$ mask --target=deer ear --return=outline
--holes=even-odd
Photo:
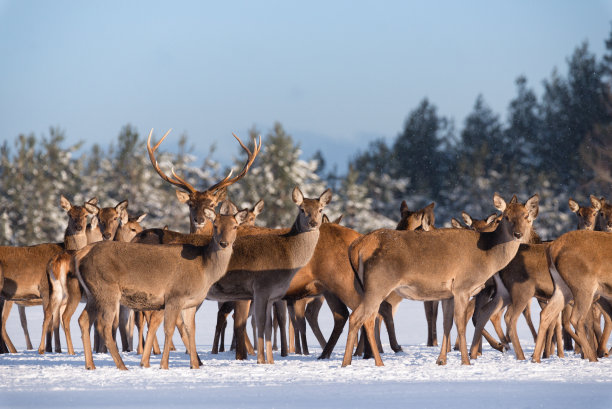
[[[495,208],[500,211],[503,213],[505,210],[507,205],[504,199],[497,193],[495,193],[494,196],[493,200]]]
[[[129,219],[129,218],[128,214],[126,210],[122,210],[120,213],[120,220],[122,225],[126,225],[128,223]]]
[[[98,203],[98,198],[96,197],[94,197],[92,198],[86,202],[89,203],[93,205],[97,205]]]
[[[185,192],[180,190],[176,190],[176,195],[178,199],[181,203],[185,203],[189,201],[189,194]]]
[[[147,213],[144,213],[140,215],[136,220],[139,224],[147,215]]]
[[[302,193],[298,186],[295,186],[292,192],[292,199],[298,206],[302,204],[304,198]]]
[[[127,199],[119,203],[115,206],[115,210],[120,213],[126,210],[128,206],[128,201]]]
[[[404,199],[401,203],[400,208],[400,213],[404,213],[403,212],[408,210],[408,208],[407,204],[405,200]]]
[[[234,217],[239,225],[243,224],[247,219],[248,214],[248,210],[246,209],[244,209],[234,214]]]
[[[341,215],[335,220],[334,220],[333,224],[340,224],[341,221],[343,217],[343,215]]]
[[[511,199],[510,203],[518,203],[518,199],[515,193]]]
[[[67,198],[62,195],[60,195],[60,204],[61,206],[65,211],[69,211],[72,207],[71,203],[70,202]]]
[[[540,195],[536,194],[529,198],[525,204],[525,206],[527,209],[529,213],[529,217],[533,220],[536,218],[539,212],[539,196]]]
[[[228,200],[224,200],[221,204],[220,210],[220,214],[225,215],[232,215],[237,213],[238,211],[237,207],[230,201]]]
[[[464,221],[467,226],[471,227],[473,223],[473,221],[470,215],[465,212],[462,212],[462,217]]]
[[[328,214],[323,214],[322,219],[322,223],[330,223],[330,220],[328,216],[326,215]]]
[[[457,229],[463,228],[463,227],[459,221],[457,219],[453,218],[451,220],[451,226],[454,228],[459,228]]]
[[[575,202],[571,197],[568,201],[568,204],[571,211],[575,213],[578,212],[579,208],[579,206],[577,202]]]
[[[429,215],[426,213],[422,215],[422,219],[421,224],[424,231],[430,231],[434,229],[433,222],[432,224]]]
[[[99,217],[95,216],[91,218],[90,224],[91,228],[96,228],[98,225],[98,218]]]
[[[496,213],[492,213],[486,220],[486,224],[489,225],[490,225],[495,222],[498,216]]]
[[[217,202],[217,203],[226,199],[227,197],[227,191],[226,187],[224,187],[215,194]]]
[[[263,200],[259,200],[255,205],[253,208],[253,212],[255,216],[258,216],[263,210],[264,205],[264,201]]]
[[[85,203],[84,206],[87,211],[88,212],[93,215],[97,215],[99,213],[99,209],[96,205],[91,203],[91,201],[89,201]]]
[[[214,211],[208,208],[206,208],[205,207],[204,212],[205,217],[214,222],[215,218],[216,220],[216,215]]]
[[[325,206],[329,204],[331,202],[332,198],[332,192],[330,188],[328,188],[323,192],[319,198],[319,202]]]
[[[595,195],[590,195],[590,199],[591,205],[592,208],[598,211],[601,210],[602,204],[603,203],[594,196]]]

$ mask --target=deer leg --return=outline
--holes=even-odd
[[[278,328],[279,327],[277,314],[276,313],[276,308],[273,308],[273,312],[272,325],[273,332],[272,336],[273,344],[272,348],[274,352],[278,350],[277,338]]]
[[[531,304],[529,303],[528,302],[525,308],[522,313],[525,319],[532,334],[534,340],[534,342],[537,337],[537,333],[531,317]]]
[[[329,307],[332,312],[334,321],[334,327],[328,341],[326,343],[321,354],[318,359],[329,359],[348,319],[349,313],[347,306],[336,296],[330,293],[326,293],[325,297]]]
[[[486,324],[492,316],[502,310],[504,306],[504,299],[498,293],[493,299],[481,306],[482,303],[477,299],[485,297],[482,292],[476,296],[475,309],[473,315],[473,320],[476,320],[474,334],[471,346],[470,356],[472,359],[476,359],[478,355],[478,350],[481,340],[482,333]],[[459,346],[461,350],[461,340],[459,334],[459,322],[456,321],[458,333]],[[463,311],[466,313],[469,308],[469,300],[467,300]],[[462,353],[462,364],[469,364],[469,359],[465,359]],[[467,325],[468,316],[467,313],[461,322],[465,321]],[[457,310],[455,305],[455,320],[456,320]],[[478,310],[476,310],[476,305],[478,305]],[[501,316],[499,316],[499,321],[501,321]]]
[[[555,284],[555,288],[551,297],[540,313],[540,322],[537,334],[536,343],[532,358],[532,362],[540,362],[544,346],[546,333],[547,329],[551,326],[552,322],[557,319],[558,314],[562,311],[565,305],[570,301],[572,296],[570,290],[558,275],[555,269],[553,276],[553,281]]]
[[[121,339],[122,347],[123,352],[131,352],[130,346],[129,331],[129,325],[131,309],[124,306],[120,306],[119,311],[119,330]]]
[[[375,313],[370,316],[370,318],[365,321],[364,326],[367,336],[370,345],[372,346],[376,345],[375,332],[374,330],[376,323],[375,324],[377,313]],[[372,347],[372,350],[375,361],[375,366],[384,366],[378,348]]]
[[[461,351],[462,365],[470,365],[470,362],[468,354],[466,339],[466,328],[468,319],[466,315],[467,306],[469,302],[469,295],[467,294],[459,293],[454,295],[454,319],[458,334],[460,351]]]
[[[150,367],[150,359],[151,353],[154,348],[154,344],[156,339],[156,332],[161,323],[164,318],[164,310],[159,310],[157,311],[148,311],[145,315],[148,321],[148,329],[145,342],[140,364],[141,367]]]
[[[612,331],[612,304],[608,300],[604,298],[600,298],[598,301],[600,307],[603,313],[604,321],[604,327],[601,338],[598,345],[597,352],[598,357],[606,357],[609,355],[607,345],[610,334]]]
[[[166,304],[164,312],[164,335],[165,335],[163,352],[162,353],[162,357],[160,365],[160,369],[168,369],[169,364],[170,342],[172,338],[176,324],[182,309],[179,306]],[[186,345],[187,349],[189,346],[189,341],[186,337],[185,340],[187,341]],[[191,351],[192,353],[196,351]]]
[[[88,301],[85,308],[79,318],[78,321],[81,330],[84,352],[86,369],[91,370],[95,369],[95,365],[93,359],[92,348],[90,336],[91,325],[91,321],[92,317],[95,320],[97,313],[93,303],[93,301]]]
[[[319,343],[320,347],[324,349],[326,344],[326,340],[321,331],[318,322],[318,316],[321,308],[323,304],[323,296],[318,296],[313,299],[306,307],[305,316],[307,321]]]
[[[345,367],[351,363],[353,349],[357,340],[357,334],[367,319],[375,314],[380,304],[380,300],[376,306],[376,302],[371,295],[370,300],[365,296],[363,300],[359,305],[352,313],[349,318],[349,329],[346,347],[342,367]],[[371,321],[372,338],[372,342],[375,342],[373,331],[374,320],[374,316]],[[376,349],[375,356],[378,352]]]
[[[503,313],[506,305],[504,305],[497,310],[491,315],[490,320],[499,339],[501,344],[507,345],[508,341],[505,336],[501,323]]]
[[[525,310],[523,307],[524,297],[521,300],[513,295],[513,301],[508,307],[505,315],[506,319],[507,331],[517,360],[525,360],[525,356],[523,351],[518,337],[517,328],[517,324],[521,309]]]
[[[450,349],[450,334],[452,327],[453,322],[454,306],[454,299],[452,298],[441,301],[443,313],[443,336],[442,341],[440,347],[440,353],[436,363],[439,365],[446,365],[447,359],[447,354]]]
[[[116,341],[113,335],[115,323],[119,310],[119,303],[117,299],[115,305],[102,306],[101,310],[97,317],[96,324],[98,331],[104,339],[107,349],[111,355],[118,369],[123,370],[127,370],[127,369],[119,353]]]
[[[227,318],[229,314],[233,311],[234,307],[233,302],[219,302],[218,305],[217,321],[216,324],[213,345],[211,352],[213,354],[218,354],[219,351],[224,352],[224,339],[225,331],[227,324]]]
[[[570,327],[571,307],[569,304],[563,308],[562,313],[563,334],[564,344],[564,350],[569,351],[574,350],[573,341],[573,335],[565,329]]]
[[[295,311],[296,321],[295,326],[297,330],[296,333],[296,354],[298,347],[297,349],[298,342],[297,338],[299,333],[301,348],[301,353],[304,355],[309,355],[309,354],[306,336],[306,326],[305,313],[306,299],[300,299],[295,304]]]
[[[56,289],[52,287],[51,290],[51,297],[43,297],[43,307],[44,315],[42,328],[40,346],[39,344],[38,353],[42,355],[45,353],[46,345],[46,339],[47,333],[51,331],[51,327],[52,321],[59,313],[59,307],[62,301],[61,294],[57,295]],[[56,312],[54,315],[54,310]]]
[[[0,298],[0,333],[4,333],[4,323],[2,319],[5,301],[4,299]],[[0,335],[0,354],[9,353],[8,347],[7,347],[6,343],[5,343],[2,335]],[[1,263],[0,266],[0,293],[3,285],[2,272]]]
[[[427,346],[438,346],[437,335],[437,325],[438,301],[425,301],[424,304],[425,315],[427,323],[428,330],[427,335]]]
[[[299,326],[297,322],[296,304],[300,304],[294,300],[287,300],[287,306],[289,318],[293,328],[294,344],[293,353],[300,355],[302,354],[301,344],[301,340],[299,332]]]
[[[190,367],[192,369],[199,369],[202,363],[198,355],[196,350],[195,333],[195,321],[196,307],[190,307],[192,308],[183,309],[181,312],[182,318],[185,325],[185,329],[189,343]]]
[[[397,353],[403,351],[397,340],[395,328],[394,323],[394,314],[393,307],[388,301],[383,301],[380,306],[379,311],[380,316],[382,316],[388,333],[390,345],[392,350]],[[437,309],[436,312],[437,315]],[[436,342],[437,345],[437,339]]]
[[[281,356],[284,357],[288,356],[287,339],[286,325],[287,319],[287,305],[285,300],[281,300],[274,303],[274,309],[276,313],[277,323],[278,321],[279,332],[281,347]],[[274,335],[274,340],[276,343],[276,335]]]
[[[135,314],[135,326],[138,332],[138,335],[137,354],[141,355],[143,351],[144,341],[143,331],[144,329],[144,316],[142,311],[136,311]]]
[[[557,356],[561,358],[565,357],[564,356],[563,340],[562,327],[562,321],[561,314],[558,314],[557,319],[557,321],[555,325],[555,334],[557,346]]]
[[[2,311],[2,315],[1,319],[2,321],[1,325],[2,329],[2,338],[5,343],[7,348],[10,353],[16,353],[17,351],[10,339],[6,330],[6,324],[11,309],[13,305],[13,301],[4,301],[4,307]]]
[[[21,305],[18,305],[18,309],[20,320],[21,325],[24,333],[26,344],[26,349],[28,350],[32,350],[33,348],[29,334],[28,328],[27,325],[27,320],[25,312],[25,307]]]
[[[155,329],[152,333],[153,339],[152,341],[153,343],[152,351],[154,355],[160,355],[161,353],[160,347],[158,341],[156,333],[157,329],[161,323],[161,320],[163,320],[163,312],[160,319],[160,320]],[[148,336],[148,334],[151,330],[151,322],[152,316],[154,312],[152,311],[144,311],[143,313],[146,320],[148,329],[147,334],[145,338],[145,343]]]
[[[367,336],[366,337],[365,329],[361,328],[359,332],[360,334],[358,340],[357,346],[354,353],[354,356],[363,356],[365,353],[365,349],[366,349],[365,345]]]
[[[589,359],[589,361],[594,362],[598,360],[592,348],[587,336],[589,329],[587,325],[588,321],[588,317],[591,313],[591,308],[594,291],[584,290],[582,289],[574,295],[574,305],[571,318],[571,322],[576,329],[576,335],[581,346],[584,358]]]
[[[245,340],[246,322],[248,318],[250,302],[238,301],[235,303],[234,318],[234,334],[236,338],[236,346],[235,350],[236,354],[235,356],[236,360],[243,360],[247,359],[247,350]]]
[[[266,363],[270,364],[274,363],[271,338],[272,332],[272,314],[273,302],[269,301],[266,306],[265,317],[266,321],[265,322],[265,329],[264,333],[265,339]]]
[[[185,347],[185,354],[190,354],[189,347],[189,341],[187,333],[185,328],[185,324],[182,318],[180,311],[177,315],[176,328],[178,331],[181,339]],[[176,350],[171,338],[170,339],[169,351],[172,351]],[[163,341],[166,342],[167,340]]]

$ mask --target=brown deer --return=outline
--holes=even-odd
[[[345,353],[342,366],[350,365],[358,329],[364,324],[370,344],[374,345],[374,318],[381,302],[393,291],[406,298],[421,300],[444,300],[444,332],[438,364],[445,364],[453,313],[458,333],[463,364],[469,364],[465,335],[467,319],[466,312],[469,298],[480,290],[488,279],[512,260],[518,250],[520,242],[531,236],[531,225],[538,213],[540,196],[534,195],[524,204],[518,203],[515,198],[508,204],[496,193],[493,200],[496,208],[502,212],[502,219],[494,232],[484,233],[461,229],[439,229],[429,232],[386,230],[379,230],[367,235],[368,239],[361,241],[361,245],[351,246],[349,256],[352,266],[363,284],[364,294],[361,302],[351,315]],[[377,348],[373,348],[376,366],[383,365]]]
[[[612,236],[604,232],[583,230],[579,230],[566,233],[550,244],[547,250],[548,267],[554,284],[554,290],[550,300],[542,310],[539,331],[532,359],[535,363],[540,361],[545,341],[544,334],[554,321],[565,305],[573,300],[574,304],[570,321],[576,330],[575,334],[570,332],[575,342],[579,343],[584,357],[592,361],[597,361],[597,356],[590,341],[587,337],[588,329],[586,325],[594,300],[600,297],[605,301],[598,303],[606,315],[612,316],[612,248]]]
[[[78,242],[73,239],[70,244],[66,243],[64,251],[51,258],[46,268],[48,280],[51,285],[48,288],[48,296],[43,301],[44,316],[43,320],[41,341],[38,350],[39,354],[44,354],[46,347],[45,336],[49,331],[52,322],[54,331],[59,330],[60,314],[67,345],[68,355],[74,355],[74,349],[71,337],[70,321],[79,303],[82,299],[82,293],[77,279],[73,270],[73,257],[75,251],[97,241],[107,240],[113,237],[120,227],[120,221],[123,213],[127,214],[128,200],[123,200],[113,207],[97,208],[97,199],[93,199],[85,203],[85,207],[91,207],[93,217],[91,222],[82,232]],[[62,351],[56,349],[56,353]]]
[[[65,231],[64,243],[49,243],[26,247],[16,247],[4,246],[0,247],[0,267],[5,280],[0,280],[0,298],[7,301],[22,303],[24,305],[39,305],[46,302],[49,292],[49,285],[46,274],[47,264],[51,258],[60,253],[66,248],[76,246],[80,243],[86,241],[85,232],[88,215],[97,212],[97,207],[86,202],[83,206],[74,206],[62,195],[60,199],[60,205],[68,214],[68,225]],[[2,314],[1,331],[2,337],[11,353],[16,351],[6,332],[5,322],[10,303]],[[59,342],[59,333],[56,332],[56,350],[60,349]],[[50,338],[48,345],[51,349]]]
[[[168,369],[169,345],[178,316],[182,313],[190,342],[188,346],[191,368],[199,368],[195,347],[195,307],[203,301],[211,285],[224,275],[231,257],[238,226],[244,219],[246,212],[242,211],[232,215],[217,215],[211,210],[206,208],[204,214],[211,222],[214,231],[212,239],[206,246],[176,245],[163,246],[107,241],[87,246],[75,254],[75,266],[76,274],[87,295],[87,304],[79,319],[83,340],[87,369],[95,369],[91,352],[90,323],[94,321],[119,369],[127,369],[120,357],[116,343],[112,336],[112,326],[121,304],[137,310],[163,310],[164,320],[165,342],[161,365],[162,369]],[[159,322],[152,322],[146,341],[150,351],[150,342]]]

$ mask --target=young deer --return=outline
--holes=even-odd
[[[238,225],[243,222],[246,212],[242,211],[232,215],[217,215],[207,208],[204,213],[213,225],[212,241],[205,246],[175,245],[160,246],[109,241],[87,246],[75,255],[76,273],[87,295],[87,304],[79,320],[82,333],[87,369],[94,369],[89,333],[90,323],[94,321],[119,369],[126,369],[112,335],[112,326],[120,304],[139,310],[164,310],[164,320],[165,342],[161,365],[162,370],[168,368],[170,342],[178,316],[203,301],[211,285],[226,273],[232,253]],[[199,368],[195,347],[195,324],[194,317],[183,316],[190,339],[189,349],[191,368]],[[147,344],[157,328],[152,325],[147,338]]]
[[[463,364],[470,364],[465,337],[467,305],[470,297],[479,291],[487,280],[512,260],[518,250],[520,242],[531,235],[531,226],[538,213],[539,197],[535,194],[524,205],[513,200],[507,204],[499,195],[494,194],[494,206],[504,214],[496,230],[487,234],[461,229],[437,229],[431,232],[379,230],[365,236],[370,239],[362,241],[362,245],[351,246],[349,257],[356,273],[362,280],[364,291],[362,301],[350,317],[348,338],[342,366],[349,365],[358,330],[364,324],[369,341],[374,345],[374,321],[379,305],[388,294],[393,291],[406,298],[421,300],[444,300],[444,333],[438,364],[445,364],[453,313],[458,332]],[[384,365],[377,350],[373,348],[376,365]]]
[[[113,207],[100,208],[96,206],[98,198],[94,198],[83,204],[93,217],[91,223],[79,231],[78,238],[71,238],[69,242],[65,242],[65,250],[50,259],[46,268],[47,277],[50,284],[48,288],[48,296],[43,301],[43,307],[44,315],[41,340],[38,351],[42,355],[47,348],[45,344],[45,336],[50,330],[49,324],[53,323],[53,330],[58,332],[60,316],[65,335],[69,355],[75,355],[71,337],[70,320],[82,298],[82,293],[73,270],[73,260],[74,252],[97,240],[101,241],[113,237],[119,228],[120,219],[122,214],[127,211],[128,201],[124,200]],[[56,353],[62,350],[56,348]]]
[[[50,259],[63,251],[64,247],[73,247],[86,240],[85,235],[85,228],[87,221],[87,216],[91,213],[97,211],[95,206],[86,203],[82,206],[74,206],[64,196],[60,196],[60,205],[67,212],[68,222],[64,238],[64,244],[56,244],[50,243],[27,247],[12,247],[6,246],[0,247],[0,265],[3,271],[4,280],[0,282],[0,298],[9,301],[13,301],[27,305],[39,305],[46,302],[49,292],[49,285],[46,275],[46,266]],[[2,337],[11,353],[16,351],[6,332],[5,323],[10,303],[3,312],[1,326]],[[56,351],[59,347],[59,334],[56,332]]]

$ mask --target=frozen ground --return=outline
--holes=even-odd
[[[516,361],[512,353],[501,354],[486,347],[483,356],[468,367],[461,366],[458,352],[452,352],[445,367],[436,366],[437,348],[426,348],[422,342],[425,337],[425,323],[421,303],[406,301],[401,306],[397,316],[398,336],[405,352],[394,355],[387,346],[383,359],[386,365],[379,369],[369,360],[355,359],[350,368],[340,368],[346,334],[342,336],[331,361],[317,361],[318,345],[310,356],[291,356],[283,358],[276,352],[274,365],[257,365],[254,359],[240,362],[233,360],[233,353],[227,352],[216,356],[209,354],[216,304],[207,302],[198,315],[198,351],[204,363],[201,370],[190,370],[187,356],[182,352],[171,353],[169,371],[158,370],[159,357],[153,357],[151,369],[139,368],[139,357],[133,353],[122,354],[130,371],[118,372],[109,356],[100,354],[94,356],[98,370],[85,371],[79,330],[73,325],[77,355],[51,354],[40,356],[34,351],[24,351],[24,339],[14,310],[7,328],[20,353],[0,356],[0,408],[27,408],[43,406],[48,408],[95,407],[292,407],[413,407],[418,408],[461,407],[480,408],[501,407],[510,408],[567,407],[612,408],[612,359],[603,359],[596,363],[589,363],[572,354],[564,359],[553,358],[540,364]],[[31,335],[38,339],[40,331],[40,307],[27,309]],[[519,331],[527,355],[533,350],[533,340],[524,326]],[[323,308],[320,319],[324,332],[328,333],[332,325],[329,310]],[[314,337],[309,336],[310,346],[315,345]],[[531,311],[540,311],[535,305]]]

